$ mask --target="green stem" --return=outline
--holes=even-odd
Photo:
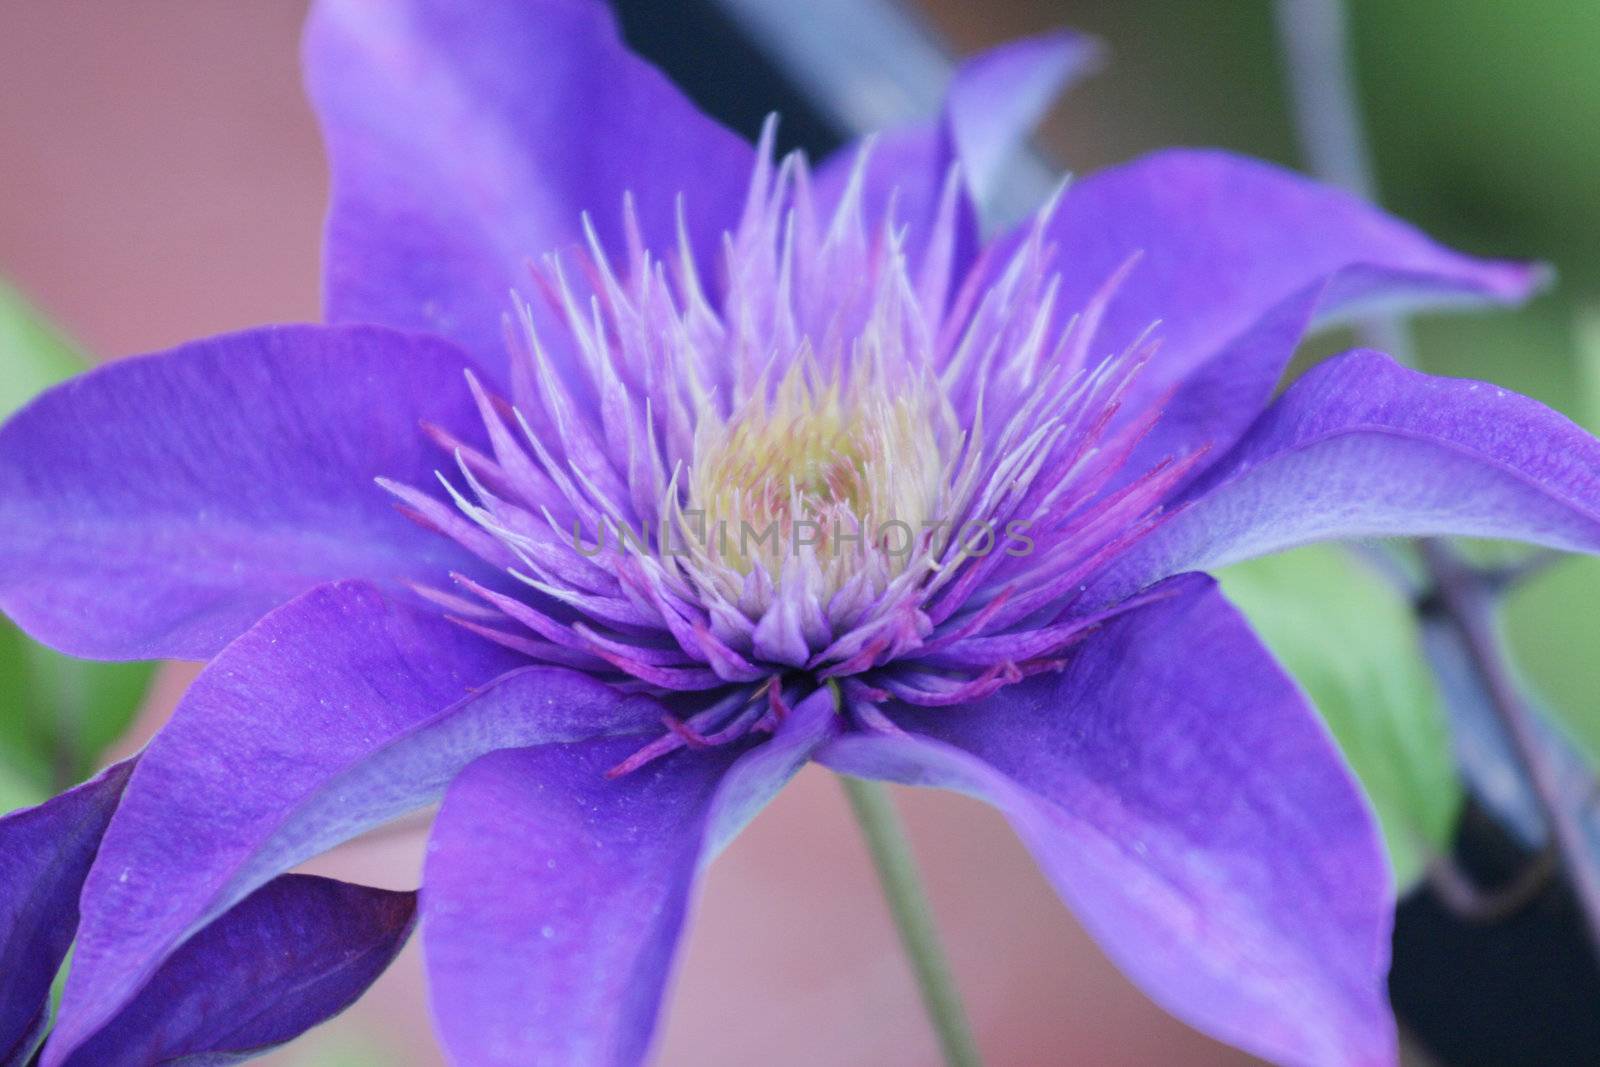
[[[879,783],[841,775],[841,781],[863,833],[904,948],[913,967],[923,1001],[936,1030],[948,1067],[978,1067],[980,1060],[969,1023],[940,943],[915,861],[886,787]]]
[[[1276,0],[1274,7],[1279,37],[1288,74],[1287,88],[1303,157],[1311,173],[1328,182],[1344,186],[1368,202],[1379,203],[1380,199],[1354,77],[1347,13],[1343,0]],[[1360,341],[1408,366],[1416,366],[1415,345],[1408,323],[1399,316],[1378,315],[1356,324]]]

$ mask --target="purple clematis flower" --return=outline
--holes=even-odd
[[[43,1025],[44,991],[76,928],[76,955],[44,1065],[103,1063],[114,1048],[194,1055],[265,1048],[344,1007],[410,930],[410,898],[283,875],[302,860],[441,796],[419,900],[433,1006],[444,1045],[461,1064],[631,1064],[646,1056],[698,871],[802,765],[973,794],[1002,810],[1085,926],[1158,1003],[1204,1031],[1275,1061],[1322,1064],[1393,1063],[1396,1039],[1384,992],[1393,889],[1370,811],[1318,718],[1203,570],[1318,539],[1457,532],[1600,551],[1600,443],[1545,407],[1488,384],[1428,378],[1366,351],[1329,360],[1271,399],[1295,345],[1310,326],[1374,302],[1519,301],[1538,281],[1534,268],[1461,256],[1340,192],[1223,152],[1165,151],[1072,184],[1012,233],[980,235],[975,203],[1085,48],[1059,34],[992,52],[960,70],[941,118],[810,166],[720,130],[621,44],[606,8],[590,0],[325,0],[305,38],[309,81],[333,160],[325,326],[264,327],[110,365],[44,395],[0,430],[0,607],[37,638],[79,656],[206,658],[210,663],[139,760],[0,825],[0,1051],[27,1057]]]

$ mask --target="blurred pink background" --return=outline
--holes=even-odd
[[[208,0],[0,0],[0,270],[93,353],[105,360],[253,324],[318,318],[318,247],[326,181],[318,134],[299,88],[296,44],[303,7],[293,2],[219,4]],[[673,1065],[916,1065],[937,1063],[937,1053],[862,846],[836,784],[822,771],[804,773],[712,869],[701,895],[659,1048],[658,1063]],[[1154,1007],[1107,962],[1048,889],[1002,820],[980,805],[944,794],[899,792],[986,1059],[993,1064],[1243,1064],[1251,1061],[1192,1032]],[[443,1062],[429,1030],[420,955],[416,944],[356,1009],[271,1058],[275,1064],[431,1064]],[[415,887],[426,823],[418,818],[319,860],[311,869],[364,883]],[[140,727],[145,736],[157,726],[193,670],[170,667]]]

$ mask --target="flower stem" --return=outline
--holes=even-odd
[[[911,963],[926,1008],[933,1023],[948,1067],[978,1067],[980,1061],[969,1023],[941,945],[913,855],[887,789],[879,783],[841,775],[843,786],[866,842],[903,945]]]
[[[1297,139],[1308,170],[1322,180],[1345,187],[1373,204],[1380,201],[1350,59],[1346,10],[1342,0],[1276,0],[1274,9]],[[1405,320],[1397,316],[1374,316],[1357,324],[1362,343],[1384,352],[1407,367],[1416,365],[1413,337]]]
[[[1420,542],[1422,554],[1437,584],[1437,597],[1463,642],[1491,702],[1507,732],[1515,754],[1541,806],[1555,850],[1564,862],[1566,875],[1587,926],[1592,947],[1600,954],[1600,869],[1593,861],[1583,827],[1564,794],[1560,771],[1549,758],[1532,709],[1517,684],[1495,622],[1495,591],[1485,584],[1483,573],[1468,565],[1442,541],[1428,539]]]

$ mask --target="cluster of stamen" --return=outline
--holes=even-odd
[[[457,459],[460,479],[442,478],[456,509],[414,487],[390,486],[415,518],[451,536],[515,580],[510,588],[457,577],[467,595],[428,590],[463,625],[546,664],[585,670],[697,709],[667,718],[668,732],[622,770],[678,747],[723,743],[775,727],[798,695],[833,680],[862,716],[884,699],[934,706],[978,698],[1030,673],[1059,666],[1066,651],[1100,620],[1074,600],[1089,574],[1151,527],[1183,464],[1127,473],[1123,466],[1155,414],[1119,411],[1148,347],[1090,358],[1097,322],[1121,274],[1076,318],[1059,316],[1045,235],[1051,205],[1006,257],[992,251],[956,275],[960,180],[952,173],[934,225],[914,252],[891,217],[868,228],[861,201],[862,163],[825,219],[801,156],[773,165],[768,129],[742,220],[722,245],[722,282],[712,295],[685,232],[665,262],[651,254],[625,204],[626,258],[619,268],[590,227],[581,285],[551,256],[535,272],[534,300],[517,302],[511,394],[503,399],[472,380],[490,443],[487,452],[440,434]]]

